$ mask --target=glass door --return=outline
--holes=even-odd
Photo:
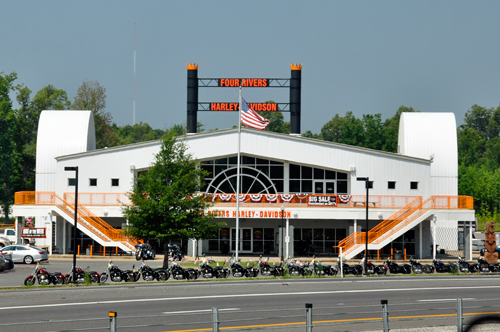
[[[251,228],[239,228],[239,241],[240,243],[238,252],[241,253],[252,253],[253,251],[253,229]],[[236,250],[236,228],[231,228],[231,252],[235,252]]]

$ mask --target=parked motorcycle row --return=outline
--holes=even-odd
[[[79,267],[72,267],[67,275],[60,272],[48,272],[46,268],[37,263],[33,271],[24,281],[24,285],[29,286],[36,284],[43,285],[60,285],[73,283],[73,270],[75,269],[75,278],[77,284],[90,283],[104,283],[108,281],[115,282],[138,282],[141,278],[145,281],[166,281],[171,277],[176,280],[194,280],[202,277],[207,279],[214,278],[223,279],[232,276],[238,278],[242,277],[253,278],[259,275],[279,277],[286,276],[296,277],[319,276],[338,276],[342,270],[343,275],[361,275],[363,271],[364,259],[358,264],[348,264],[344,262],[340,265],[340,260],[334,265],[323,264],[315,257],[309,262],[305,262],[289,259],[283,264],[283,262],[278,265],[269,263],[269,257],[265,261],[261,256],[256,263],[247,262],[246,266],[241,265],[241,260],[236,260],[234,256],[224,262],[222,266],[212,260],[207,260],[205,255],[198,265],[198,269],[192,268],[185,268],[175,261],[171,261],[167,269],[150,267],[142,260],[141,264],[136,271],[134,264],[131,269],[122,270],[110,260],[107,269],[101,273],[94,271],[85,271]],[[444,263],[433,259],[433,264],[422,264],[417,260],[410,258],[409,264],[405,263],[398,264],[389,258],[381,265],[375,265],[371,261],[367,261],[367,273],[375,275],[398,274],[412,274],[453,273],[457,272],[464,273],[500,273],[500,263],[490,264],[480,256],[477,263],[470,263],[459,256],[457,263]],[[218,266],[212,266],[215,262]]]

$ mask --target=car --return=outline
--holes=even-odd
[[[1,257],[6,261],[5,270],[9,270],[14,268],[14,264],[12,260],[12,255],[6,252],[4,253],[0,253],[0,257]]]
[[[10,240],[6,239],[8,238],[2,237],[0,235],[0,249],[5,247],[11,245],[11,244]]]
[[[4,252],[12,255],[12,260],[14,263],[18,263],[33,264],[41,261],[48,260],[48,256],[47,252],[42,249],[33,246],[27,245],[10,245],[0,250],[0,255],[3,255]]]
[[[14,228],[9,228],[7,229],[0,229],[0,237],[6,238],[13,244],[17,243],[16,242],[16,232]]]
[[[6,261],[0,254],[0,272],[4,271],[6,269],[6,265],[7,265]]]

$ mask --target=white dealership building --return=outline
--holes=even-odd
[[[386,255],[396,250],[418,257],[430,257],[433,241],[443,250],[458,250],[459,223],[475,220],[471,197],[458,196],[458,176],[456,122],[453,113],[403,113],[400,122],[397,154],[302,137],[245,128],[241,130],[241,173],[242,185],[239,207],[239,223],[236,229],[236,171],[238,147],[238,129],[231,129],[191,134],[177,139],[186,144],[189,152],[210,174],[201,193],[212,194],[214,204],[206,213],[214,214],[216,221],[224,221],[227,225],[212,239],[187,241],[188,252],[223,254],[234,252],[237,228],[239,232],[240,253],[255,254],[279,254],[283,243],[285,255],[294,256],[310,253],[336,255],[340,245],[348,258],[354,257],[364,250],[366,223],[369,230],[369,248],[372,254]],[[36,192],[18,192],[13,210],[20,237],[35,238],[37,245],[47,247],[51,253],[68,253],[72,247],[75,212],[75,186],[78,180],[78,244],[82,253],[105,254],[134,252],[134,243],[127,240],[120,232],[127,222],[122,214],[122,204],[130,204],[126,193],[131,191],[136,176],[149,168],[162,143],[158,140],[95,150],[95,132],[92,111],[43,111],[40,118],[37,143]],[[35,227],[25,227],[25,219],[35,217]]]

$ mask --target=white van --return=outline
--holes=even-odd
[[[17,240],[17,238],[16,233],[14,228],[8,228],[6,229],[0,229],[0,237],[3,237],[8,239],[12,244],[16,244]]]

